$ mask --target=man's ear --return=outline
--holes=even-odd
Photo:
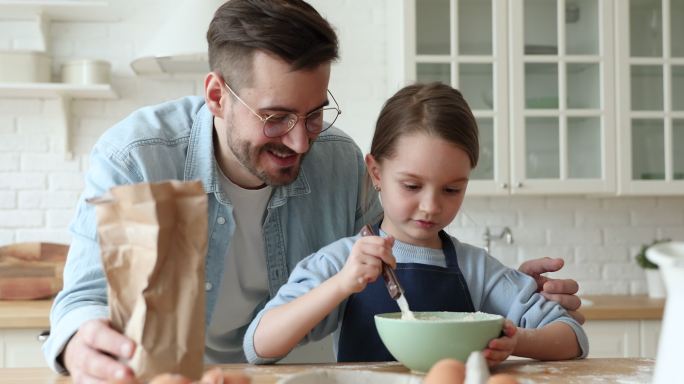
[[[204,81],[205,91],[205,101],[212,114],[216,117],[223,118],[226,106],[227,98],[224,98],[223,83],[223,78],[215,72],[209,72],[206,76]]]
[[[365,161],[368,172],[374,185],[379,186],[380,184],[380,166],[376,159],[370,154],[365,155]]]

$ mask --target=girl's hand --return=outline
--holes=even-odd
[[[374,282],[381,273],[382,269],[382,260],[393,268],[396,266],[396,261],[391,252],[394,241],[392,237],[383,238],[378,236],[366,236],[358,239],[353,246],[349,256],[343,268],[336,276],[339,280],[342,288],[346,295],[361,292],[369,282]]]
[[[516,346],[518,340],[517,329],[513,323],[509,320],[505,320],[503,328],[504,336],[490,341],[483,354],[487,361],[489,366],[492,367],[500,363],[509,357],[513,352]]]

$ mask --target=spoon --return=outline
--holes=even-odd
[[[402,319],[407,320],[415,320],[415,317],[411,311],[404,295],[404,291],[393,269],[383,261],[382,264],[382,274],[386,287],[391,298],[397,301],[402,313]],[[376,236],[371,226],[367,224],[360,231],[361,236]]]

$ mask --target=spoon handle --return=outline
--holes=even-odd
[[[382,262],[382,273],[385,284],[391,298],[397,300],[403,295],[404,291],[400,284],[396,275],[393,269],[388,265],[384,262]],[[371,226],[367,224],[362,228],[360,232],[361,236],[376,236]]]

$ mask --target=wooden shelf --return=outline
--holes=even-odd
[[[86,0],[82,1],[74,0],[58,0],[54,1],[38,0],[0,0],[0,19],[34,19],[38,14],[50,20],[65,21],[114,21],[119,20],[119,16],[112,11],[108,1],[104,0]]]
[[[117,95],[109,84],[98,84],[86,85],[59,83],[0,83],[0,98],[57,98],[61,97],[80,98],[107,99],[116,99]]]

